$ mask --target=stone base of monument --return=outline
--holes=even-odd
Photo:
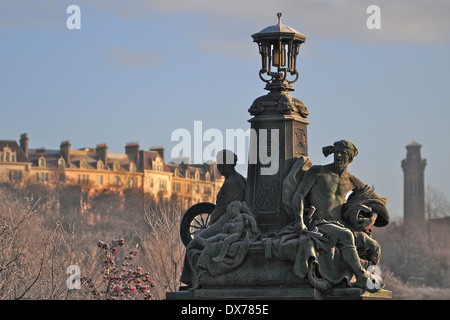
[[[270,300],[291,300],[295,299],[304,300],[338,299],[355,300],[380,299],[392,299],[392,292],[383,289],[376,293],[370,293],[358,288],[347,287],[343,288],[339,287],[330,289],[325,292],[318,291],[310,285],[307,278],[302,279],[295,275],[293,268],[293,261],[284,261],[271,256],[260,240],[251,245],[249,252],[243,262],[236,270],[214,277],[206,273],[200,278],[200,288],[193,290],[186,287],[182,288],[178,291],[166,292],[166,300],[212,300],[216,299],[227,300],[247,300],[251,299]]]
[[[259,288],[238,288],[208,289],[185,290],[166,292],[166,300],[383,300],[392,299],[392,292],[383,289],[376,293],[370,293],[358,288],[335,288],[326,293],[322,293],[315,289],[310,287],[264,287]]]

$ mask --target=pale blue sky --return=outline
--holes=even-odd
[[[394,219],[403,215],[403,173],[400,165],[406,154],[405,146],[414,140],[423,145],[422,154],[428,163],[425,173],[426,184],[441,190],[449,199],[450,177],[447,163],[450,159],[449,128],[450,33],[450,2],[445,0],[408,0],[386,1],[344,0],[275,1],[137,0],[133,1],[93,0],[28,0],[0,1],[0,101],[1,115],[0,138],[18,140],[21,133],[28,132],[30,148],[58,149],[61,141],[70,140],[73,148],[92,147],[106,142],[110,152],[123,153],[126,142],[138,142],[144,150],[159,145],[165,145],[167,156],[176,143],[170,140],[172,132],[179,127],[193,131],[194,121],[202,121],[203,129],[248,129],[250,116],[247,111],[254,99],[267,93],[258,76],[260,61],[257,45],[252,42],[251,35],[277,22],[276,13],[283,12],[283,23],[309,36],[301,48],[298,61],[300,80],[294,84],[294,96],[302,100],[310,111],[308,131],[309,155],[314,164],[324,164],[330,161],[321,154],[321,148],[343,138],[353,139],[360,153],[348,170],[388,198],[388,207]],[[81,30],[68,30],[66,8],[73,3],[81,8]],[[381,30],[368,30],[366,8],[373,3],[381,8]]]

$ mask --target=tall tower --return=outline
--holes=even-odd
[[[406,146],[407,152],[406,159],[402,160],[402,166],[404,173],[404,223],[414,223],[418,224],[425,222],[425,201],[424,178],[424,171],[426,164],[426,159],[422,159],[420,151],[421,145],[416,142],[412,142]]]

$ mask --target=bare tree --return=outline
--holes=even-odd
[[[154,277],[157,287],[155,295],[156,299],[165,299],[165,292],[178,290],[180,286],[180,278],[184,260],[185,248],[179,235],[181,215],[181,208],[175,203],[170,203],[167,205],[153,207],[149,205],[145,207],[145,219],[149,226],[149,230],[145,234],[141,235],[143,249],[147,261],[146,265],[150,266],[150,272]]]
[[[428,219],[432,219],[445,217],[450,215],[450,203],[446,197],[441,191],[436,189],[430,185],[427,185],[425,195],[425,214]]]

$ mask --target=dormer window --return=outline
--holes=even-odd
[[[114,162],[113,166],[113,170],[115,171],[119,171],[119,163],[118,162]]]
[[[134,163],[130,163],[129,167],[129,171],[131,172],[135,172],[136,171],[136,167],[135,167]]]
[[[81,160],[80,163],[80,168],[85,169],[87,165],[85,160]]]
[[[200,175],[199,171],[196,171],[195,174],[195,179],[198,180],[200,179]]]
[[[100,159],[97,163],[97,169],[100,170],[104,170],[104,165],[102,161]]]
[[[41,156],[39,159],[38,164],[39,167],[44,167],[46,166],[46,162],[45,158]]]
[[[9,162],[15,162],[16,160],[16,152],[12,149],[9,147],[7,146],[3,148],[3,152],[0,152],[0,157],[1,155],[0,161]]]
[[[62,158],[59,158],[58,163],[58,167],[63,168],[65,167],[65,162],[64,158],[60,157]]]

